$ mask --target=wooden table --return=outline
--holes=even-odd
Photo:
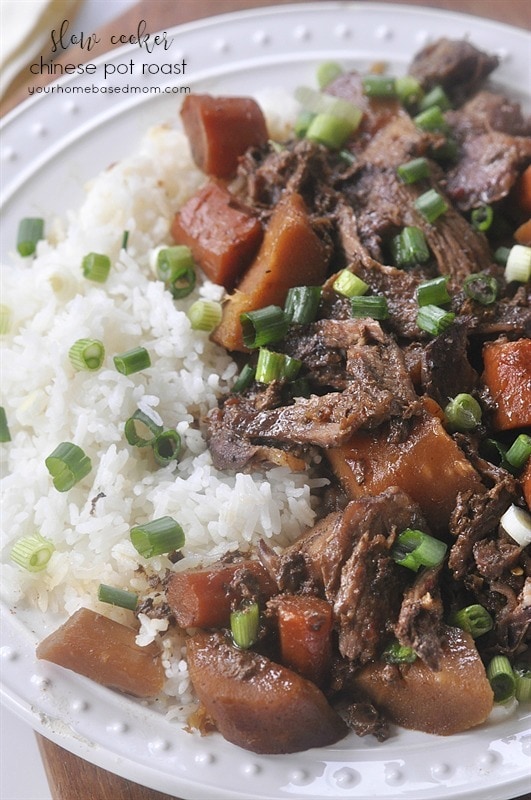
[[[74,756],[38,734],[37,738],[54,800],[111,800],[176,800],[168,795],[148,789],[114,775]],[[102,42],[109,43],[109,34],[117,30],[135,33],[139,20],[146,19],[149,31],[162,30],[175,25],[227,12],[268,5],[300,2],[304,0],[141,0],[132,9],[97,32]],[[400,0],[410,5],[426,6],[470,14],[499,21],[531,30],[531,3],[526,0],[440,0]],[[0,116],[17,105],[24,97],[23,89],[15,86],[0,105]],[[93,49],[89,55],[81,50],[76,55],[76,62],[86,61],[104,51],[100,46]],[[64,62],[72,61],[72,52],[70,48],[67,57],[63,57]],[[531,800],[531,794],[514,800]],[[391,6],[399,0],[387,0]]]

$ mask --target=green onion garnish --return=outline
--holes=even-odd
[[[447,133],[449,129],[441,109],[437,106],[431,106],[431,107],[421,112],[415,116],[413,120],[416,126],[425,131],[430,132],[440,132]]]
[[[484,273],[475,273],[466,277],[463,283],[463,291],[469,298],[483,305],[490,305],[496,301],[498,293],[498,284],[495,278]]]
[[[443,305],[451,301],[451,298],[448,292],[447,285],[447,280],[446,276],[440,276],[420,283],[416,291],[418,305],[422,307],[431,304],[438,306]]]
[[[417,659],[417,655],[412,647],[401,645],[397,640],[388,645],[382,653],[382,660],[387,663],[391,664],[412,663]]]
[[[153,454],[156,462],[161,466],[165,466],[178,459],[181,449],[181,437],[175,429],[169,429],[158,434],[152,444]]]
[[[523,433],[519,434],[505,454],[505,458],[509,464],[517,469],[522,468],[531,456],[531,436]]]
[[[516,664],[514,668],[515,680],[516,678],[515,695],[516,699],[520,702],[526,703],[531,701],[531,670],[528,666]]]
[[[184,245],[178,245],[170,248],[164,248],[159,251],[157,256],[156,269],[157,275],[167,286],[175,299],[180,299],[186,297],[193,291],[196,281],[195,263],[190,248]]]
[[[441,541],[419,530],[411,529],[407,529],[399,534],[392,549],[392,556],[396,563],[417,572],[421,566],[430,567],[434,567],[442,562],[446,554],[447,546]]]
[[[472,210],[471,215],[471,225],[477,230],[481,232],[486,232],[492,225],[494,215],[492,207],[488,205],[482,205]]]
[[[120,374],[129,375],[151,367],[151,360],[148,352],[144,347],[140,346],[113,357],[115,367]]]
[[[255,376],[255,380],[260,383],[268,384],[278,380],[290,381],[295,379],[302,365],[301,361],[292,357],[261,347],[259,350]]]
[[[322,290],[320,286],[297,286],[289,289],[284,306],[284,312],[292,323],[304,325],[314,321],[316,317],[321,298]]]
[[[28,571],[33,572],[38,572],[43,570],[47,565],[55,548],[53,543],[38,533],[19,539],[12,548],[10,555],[11,560]]]
[[[53,484],[58,491],[63,492],[68,491],[91,471],[92,465],[90,459],[79,446],[69,442],[63,442],[57,446],[55,450],[45,460],[45,464],[53,480]]]
[[[133,527],[130,532],[130,537],[133,545],[140,555],[146,558],[150,558],[156,555],[166,554],[182,548],[184,544],[185,540],[183,529],[172,517],[165,516],[142,525]]]
[[[127,250],[128,241],[129,237],[129,231],[125,230],[123,233],[121,245],[121,249],[125,251]]]
[[[230,623],[232,638],[235,645],[242,649],[247,649],[255,643],[258,637],[259,623],[259,608],[256,602],[245,604],[241,609],[231,612],[230,617]]]
[[[37,242],[43,238],[44,230],[44,220],[41,218],[24,218],[19,223],[17,235],[17,249],[20,255],[25,257],[35,254]]]
[[[138,595],[132,592],[120,588],[114,587],[104,584],[100,584],[98,588],[98,600],[102,602],[126,609],[135,611],[138,603]]]
[[[357,124],[353,125],[350,121],[343,118],[337,117],[330,113],[322,113],[316,115],[311,121],[306,132],[306,138],[324,145],[327,147],[338,150],[342,147],[350,136],[357,129]]]
[[[139,447],[143,447],[152,444],[155,439],[163,430],[163,426],[155,422],[141,410],[137,409],[131,417],[125,422],[124,431],[128,444]]]
[[[406,226],[391,242],[391,249],[395,265],[400,268],[407,268],[424,263],[430,259],[430,251],[424,234],[422,230],[415,226]]]
[[[473,638],[477,638],[491,630],[494,624],[491,616],[487,610],[479,604],[473,604],[459,610],[453,614],[450,620],[450,624],[470,633]]]
[[[430,189],[418,197],[415,201],[414,205],[418,212],[430,223],[432,223],[448,210],[448,205],[443,197],[434,189]]]
[[[419,102],[419,111],[423,112],[434,107],[438,107],[441,111],[445,111],[451,108],[451,103],[443,87],[439,85],[432,88]]]
[[[439,335],[451,325],[455,318],[455,313],[447,311],[434,305],[427,305],[420,308],[417,315],[416,322],[419,328],[433,335]]]
[[[6,443],[11,441],[11,437],[7,420],[6,412],[4,407],[0,407],[0,443]]]
[[[82,271],[85,278],[95,282],[104,283],[108,278],[111,266],[110,258],[107,255],[95,253],[90,253],[82,259]]]
[[[356,296],[351,298],[351,315],[356,318],[364,318],[366,317],[381,321],[387,319],[389,315],[386,297],[374,295],[376,296]]]
[[[395,91],[402,104],[406,106],[411,106],[419,102],[424,93],[419,81],[411,75],[403,75],[405,76],[400,76],[395,79]]]
[[[516,678],[508,658],[503,655],[497,655],[492,658],[487,668],[487,676],[494,694],[494,702],[499,703],[505,702],[514,696],[516,687]]]
[[[505,266],[507,262],[510,252],[511,248],[507,247],[498,247],[494,253],[494,259],[496,263],[502,265],[500,266]]]
[[[453,431],[465,432],[473,430],[481,423],[482,415],[481,407],[476,399],[471,395],[467,393],[460,393],[449,401],[444,410],[446,421],[449,428]]]
[[[8,333],[10,329],[11,325],[11,311],[10,307],[4,304],[0,304],[0,335],[4,335]]]
[[[103,344],[99,339],[78,339],[71,347],[68,354],[71,363],[74,368],[79,371],[95,371],[101,368],[105,355],[105,349]]]
[[[348,269],[343,269],[336,278],[333,284],[333,289],[338,293],[346,297],[350,298],[363,295],[368,291],[369,287],[364,281]]]
[[[363,114],[359,108],[346,100],[318,91],[305,86],[295,88],[294,97],[301,104],[302,108],[316,115],[325,114],[342,119],[350,123],[352,130],[356,129],[360,122]]]
[[[401,180],[406,184],[412,184],[429,177],[430,173],[429,164],[426,158],[422,157],[419,157],[403,163],[397,167],[397,173]]]
[[[315,115],[313,112],[302,109],[298,115],[294,125],[294,132],[297,137],[301,139],[305,137],[309,126]]]
[[[199,299],[192,304],[188,310],[187,315],[193,330],[212,331],[218,326],[221,321],[222,315],[222,308],[219,302],[203,299]]]
[[[263,308],[243,313],[240,316],[244,345],[249,348],[253,349],[279,341],[284,338],[288,330],[289,324],[289,317],[285,313],[283,309],[275,305],[270,305]]]
[[[509,283],[513,281],[524,283],[528,282],[531,278],[531,247],[516,244],[510,249],[505,266],[505,280]]]
[[[366,96],[377,98],[393,98],[397,96],[396,86],[396,82],[394,78],[389,76],[374,74],[369,74],[362,77],[362,83],[363,91]]]
[[[316,78],[320,89],[322,89],[329,85],[333,80],[343,74],[343,69],[336,61],[327,61],[318,65],[316,72]]]
[[[241,371],[232,388],[232,392],[236,394],[240,393],[250,386],[253,382],[255,378],[255,368],[249,364],[245,364],[242,368]]]

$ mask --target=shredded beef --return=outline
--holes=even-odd
[[[412,647],[419,657],[428,664],[430,668],[436,671],[440,668],[440,661],[442,653],[443,637],[442,629],[443,611],[439,585],[440,567],[421,571],[413,584],[405,593],[397,623],[395,627],[395,634],[401,645]]]

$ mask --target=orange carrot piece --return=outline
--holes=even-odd
[[[521,476],[520,481],[521,481],[523,494],[530,512],[531,510],[531,457],[527,462],[527,464]]]
[[[512,195],[518,209],[525,214],[531,215],[531,164],[523,172],[519,177],[514,187]]]
[[[103,685],[137,697],[147,698],[155,696],[161,692],[165,678],[159,648],[154,642],[144,647],[136,644],[136,630],[86,608],[80,608],[60,627],[39,644],[36,652],[38,658],[51,662],[85,676]]]
[[[531,219],[530,219],[520,225],[516,230],[514,234],[514,238],[517,243],[526,246],[531,246]]]
[[[531,426],[531,339],[522,339],[515,341],[498,341],[486,343],[483,349],[484,369],[482,379],[496,407],[493,416],[493,427],[499,431]]]
[[[230,292],[255,255],[261,243],[263,234],[261,224],[251,211],[239,204],[231,193],[224,187],[214,182],[209,182],[188,200],[174,219],[171,231],[175,243],[189,246],[194,258],[210,280]]]
[[[292,595],[283,595],[273,599],[271,605],[277,614],[280,643],[281,660],[283,664],[319,686],[323,685],[329,673],[332,656],[332,607],[327,601],[314,596]]]

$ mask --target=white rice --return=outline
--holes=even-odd
[[[175,302],[150,269],[150,257],[157,246],[170,243],[169,231],[174,212],[206,179],[193,165],[184,134],[172,126],[158,126],[148,132],[138,152],[98,176],[87,189],[86,199],[78,212],[48,226],[48,240],[39,243],[36,258],[14,257],[2,270],[2,303],[11,309],[10,329],[1,337],[2,399],[13,441],[2,446],[1,589],[3,601],[33,627],[38,638],[83,605],[119,619],[129,614],[97,602],[99,583],[121,586],[142,593],[148,588],[146,574],[164,574],[167,569],[184,569],[236,549],[247,550],[264,537],[280,547],[295,539],[314,519],[312,488],[323,483],[278,466],[265,472],[229,474],[215,470],[204,440],[202,418],[230,389],[238,370],[231,358],[204,334],[192,331],[185,311],[198,296],[220,299],[223,290],[204,280],[187,299]],[[165,634],[168,623],[141,615],[140,645],[158,638],[162,643],[167,676],[166,697],[174,698],[171,715],[183,719],[191,696],[182,638],[174,629]],[[123,433],[124,422],[137,408],[180,433],[184,445],[178,465],[156,469],[145,450],[128,446]],[[185,529],[184,559],[174,566],[164,555],[145,562],[130,543],[131,526],[166,515],[174,517]],[[92,471],[70,491],[61,494],[54,488],[44,460],[61,441],[77,443],[92,460]],[[55,550],[45,571],[30,574],[10,561],[11,546],[20,538],[38,532],[53,542]],[[103,340],[106,350],[105,364],[97,373],[74,372],[67,355],[72,342],[85,336]],[[112,356],[139,345],[148,348],[153,366],[128,378],[114,368]],[[109,254],[113,265],[109,279],[102,285],[83,279],[80,266],[83,256],[90,251]],[[273,135],[286,133],[286,120],[275,111]],[[123,230],[129,230],[127,253],[120,249]],[[270,94],[271,106],[279,109],[278,94]]]

